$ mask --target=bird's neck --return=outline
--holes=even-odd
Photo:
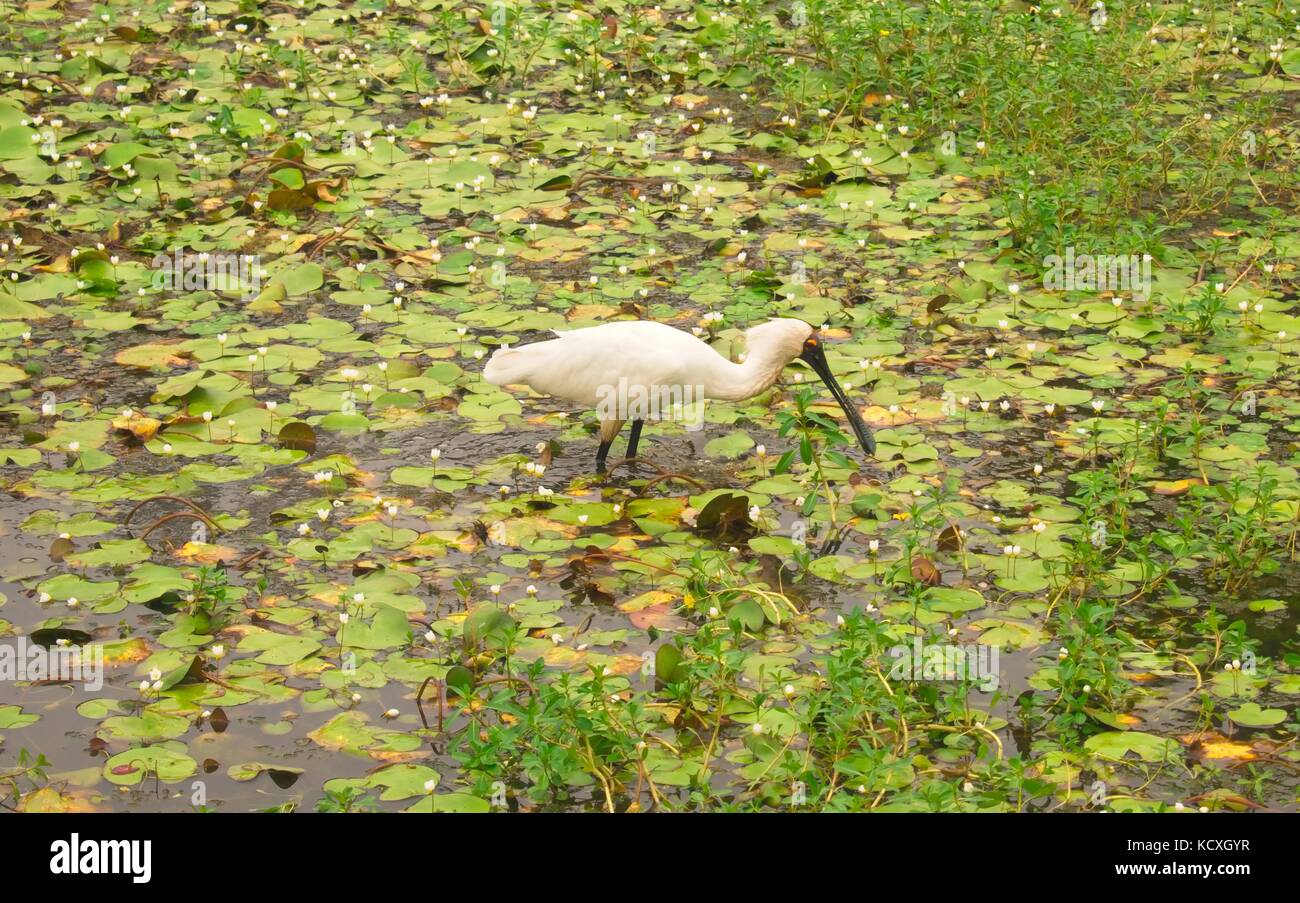
[[[743,363],[733,363],[719,357],[718,365],[706,388],[706,397],[727,401],[740,401],[754,396],[766,390],[778,379],[785,362],[781,360],[769,360],[767,356],[760,353],[751,353]]]

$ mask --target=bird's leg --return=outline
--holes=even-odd
[[[603,475],[606,470],[606,459],[610,448],[625,421],[619,420],[605,419],[600,422],[599,432],[600,444],[596,459],[596,470],[598,475]]]
[[[626,458],[631,459],[636,459],[638,445],[644,421],[639,419],[632,421],[630,436],[626,452]]]
[[[596,473],[603,476],[606,470],[606,459],[613,440],[612,439],[601,442],[598,449],[596,459]]]

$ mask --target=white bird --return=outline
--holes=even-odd
[[[745,331],[746,355],[743,363],[731,363],[698,337],[663,324],[647,321],[624,321],[565,332],[556,331],[557,339],[496,351],[482,370],[485,379],[496,386],[525,385],[535,391],[597,408],[600,421],[597,472],[603,474],[608,451],[626,419],[634,421],[626,457],[635,458],[643,420],[658,413],[655,401],[669,399],[699,404],[706,399],[737,401],[752,397],[771,387],[787,364],[800,357],[823,379],[845,413],[865,453],[874,455],[875,443],[870,431],[831,373],[816,329],[799,319],[775,318]]]

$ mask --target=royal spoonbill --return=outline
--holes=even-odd
[[[556,339],[495,351],[483,369],[484,379],[497,386],[526,385],[533,390],[597,409],[600,423],[596,470],[603,474],[609,449],[625,421],[633,420],[626,458],[635,458],[643,423],[649,414],[661,417],[654,402],[663,399],[700,404],[706,399],[737,401],[755,396],[771,386],[787,364],[800,357],[821,377],[843,410],[865,453],[874,456],[875,442],[868,427],[833,376],[816,329],[799,319],[775,318],[745,331],[746,353],[743,363],[732,363],[694,335],[651,321],[623,321],[569,331],[556,331]]]

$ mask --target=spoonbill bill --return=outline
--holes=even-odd
[[[816,329],[801,320],[776,317],[745,331],[746,353],[743,363],[733,363],[692,334],[652,321],[623,321],[569,331],[556,331],[556,339],[496,351],[484,366],[483,377],[495,386],[524,385],[538,392],[597,409],[600,422],[596,470],[603,474],[609,449],[625,421],[633,420],[626,458],[635,458],[646,411],[644,404],[611,408],[610,399],[617,392],[619,398],[649,399],[670,398],[702,403],[706,399],[737,401],[755,396],[772,386],[785,366],[800,357],[822,378],[843,410],[864,452],[874,456],[876,446],[870,430],[833,376]]]

